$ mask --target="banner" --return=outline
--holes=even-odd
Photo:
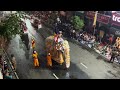
[[[94,19],[93,26],[96,26],[97,15],[98,11],[96,11],[95,14]]]

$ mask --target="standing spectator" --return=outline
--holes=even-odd
[[[120,52],[117,57],[118,62],[120,65]]]
[[[111,59],[111,55],[110,55],[112,50],[110,46],[107,46],[105,53],[105,54],[108,60],[109,59],[110,60]]]
[[[72,38],[75,39],[76,37],[76,33],[74,29],[72,32]]]
[[[3,79],[2,69],[0,67],[0,79]]]
[[[113,50],[111,54],[112,54],[111,57],[110,62],[112,62],[112,64],[117,56],[118,52],[115,50]]]
[[[3,59],[1,54],[0,57],[0,67],[3,71]]]
[[[38,30],[42,28],[42,24],[39,20],[38,26]]]
[[[111,35],[109,38],[109,45],[112,45],[113,39],[113,37]]]
[[[32,39],[32,47],[34,50],[35,46],[35,41],[33,37]]]
[[[14,54],[11,54],[11,58],[13,67],[16,72],[16,57],[15,59]]]
[[[79,38],[79,33],[76,33],[76,40],[80,39]]]
[[[59,32],[59,31],[57,23],[55,23],[54,31],[57,35]]]
[[[57,22],[60,23],[61,23],[61,21],[59,17],[57,17]]]

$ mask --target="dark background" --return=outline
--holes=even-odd
[[[41,1],[43,0],[36,1],[38,0],[31,1],[25,0],[7,0],[9,1],[4,0],[4,1],[2,0],[0,4],[0,10],[8,11],[11,10],[11,11],[16,10],[77,10],[75,11],[82,10],[95,10],[93,11],[99,10],[103,11],[102,10],[106,11],[107,10],[112,11],[110,10],[115,11],[120,10],[120,1],[118,0],[71,0],[73,1],[67,0],[55,0],[57,1],[52,0],[44,1],[46,0]],[[29,90],[29,88],[32,89],[43,89],[45,90],[45,87],[48,87],[48,90],[51,89],[66,89],[66,90],[70,89],[74,90],[79,89],[94,89],[92,88],[99,89],[104,89],[108,90],[109,88],[113,88],[119,88],[119,80],[0,80],[0,88],[1,90],[6,89],[17,89],[22,90],[24,89]],[[70,87],[71,85],[72,87],[72,88]]]

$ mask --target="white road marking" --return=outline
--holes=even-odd
[[[54,74],[53,72],[53,76],[57,79],[60,79]]]
[[[82,65],[86,68],[87,68],[89,67],[85,66],[82,62],[81,65]]]

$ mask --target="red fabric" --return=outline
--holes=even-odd
[[[102,43],[100,43],[100,46],[104,46],[104,44]]]
[[[27,31],[27,29],[24,29],[24,31]]]
[[[36,42],[33,40],[32,43],[33,44]]]
[[[113,38],[111,37],[109,39],[111,43],[113,40]]]
[[[58,42],[58,35],[55,35],[54,38],[55,42]]]

